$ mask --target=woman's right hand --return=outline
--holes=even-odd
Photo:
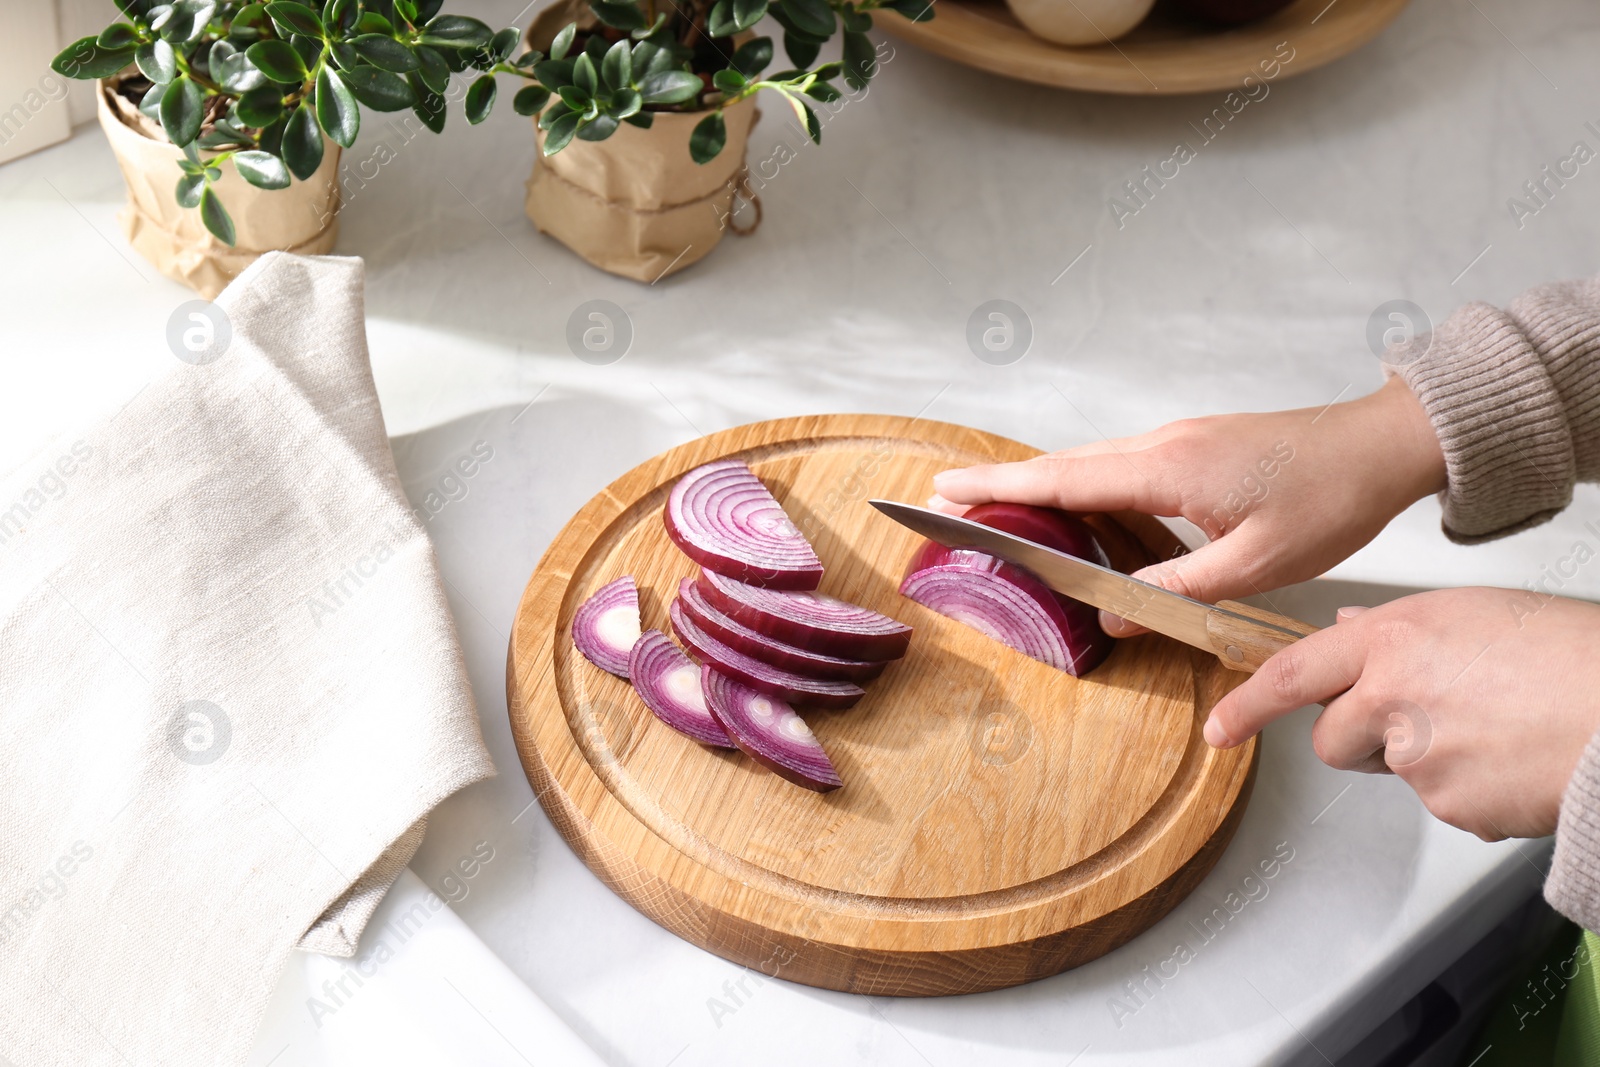
[[[1186,518],[1204,531],[1210,542],[1191,553],[1139,570],[1135,577],[1206,602],[1251,595],[1317,577],[1372,540],[1397,515],[1418,500],[1445,487],[1445,463],[1438,439],[1420,404],[1401,379],[1392,378],[1373,395],[1321,409],[1216,416],[1175,422],[1143,435],[1084,446],[1020,462],[944,471],[935,477],[931,506],[957,513],[988,500],[1043,505],[1078,511],[1133,511]],[[1102,611],[1101,623],[1112,635],[1125,636],[1141,629]]]

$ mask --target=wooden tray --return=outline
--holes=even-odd
[[[1099,956],[1146,929],[1193,889],[1215,863],[1242,815],[1257,763],[1255,742],[1224,753],[1205,746],[1199,733],[1206,712],[1239,679],[1214,658],[1152,634],[1123,641],[1089,678],[1075,680],[898,596],[897,584],[917,538],[869,508],[868,496],[921,501],[935,472],[952,466],[1031,457],[1037,450],[994,435],[928,421],[865,414],[779,419],[728,430],[670,450],[627,473],[588,503],[556,537],[531,578],[513,621],[507,679],[511,725],[526,774],[558,830],[607,885],[655,922],[698,946],[774,977],[873,995],[934,995],[995,989],[1051,975]],[[661,628],[679,578],[696,570],[664,534],[661,512],[673,481],[694,466],[729,455],[748,461],[813,541],[827,569],[821,589],[902,619],[916,628],[909,656],[889,667],[851,711],[806,713],[846,784],[823,796],[794,786],[742,755],[706,749],[656,721],[626,683],[590,666],[570,645],[572,613],[599,584],[630,572],[640,585],[645,626]],[[1180,546],[1159,522],[1131,514],[1118,517],[1154,551],[1169,555]]]
[[[1003,0],[937,0],[935,19],[917,24],[887,10],[875,23],[890,33],[964,65],[1013,78],[1056,87],[1117,94],[1168,95],[1243,88],[1247,74],[1268,82],[1260,63],[1277,59],[1279,79],[1300,74],[1341,58],[1377,36],[1404,8],[1409,0],[1299,0],[1269,18],[1231,29],[1201,24],[1159,4],[1140,26],[1113,43],[1083,49],[1057,45],[1031,35],[1012,15]],[[1285,41],[1293,51],[1288,63],[1277,50]]]

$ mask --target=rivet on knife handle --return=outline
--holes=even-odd
[[[1237,670],[1253,673],[1276,652],[1302,638],[1316,632],[1318,628],[1292,618],[1233,601],[1221,601],[1215,606],[1224,610],[1211,612],[1206,619],[1207,632],[1213,649],[1224,666]],[[1255,625],[1249,620],[1255,620],[1269,625]]]

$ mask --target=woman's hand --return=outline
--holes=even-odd
[[[1546,835],[1555,829],[1563,791],[1600,720],[1600,606],[1518,590],[1467,588],[1422,593],[1370,609],[1345,609],[1336,624],[1282,650],[1215,706],[1205,728],[1205,740],[1222,748],[1237,745],[1288,712],[1311,703],[1328,701],[1312,731],[1317,756],[1334,768],[1394,772],[1408,783],[1437,818],[1489,840]]]
[[[1080,447],[1018,463],[981,466],[939,473],[931,505],[958,513],[968,506],[993,500],[1046,505],[1081,511],[1132,510],[1187,519],[1205,531],[1211,542],[1192,553],[1136,572],[1138,578],[1207,602],[1262,592],[1320,575],[1371,540],[1394,517],[1422,497],[1445,488],[1445,466],[1438,440],[1419,403],[1400,379],[1393,379],[1369,397],[1320,409],[1219,416],[1172,423],[1145,435]],[[1102,626],[1119,637],[1140,631],[1103,611]]]

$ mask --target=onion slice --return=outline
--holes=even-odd
[[[680,581],[678,602],[689,619],[711,636],[738,651],[772,666],[816,679],[862,682],[881,674],[887,661],[866,661],[822,655],[791,646],[759,633],[726,616],[711,606],[694,581],[686,578]]]
[[[668,535],[683,552],[706,569],[755,585],[783,589],[812,590],[818,586],[824,569],[812,547],[759,478],[741,461],[729,459],[706,464],[683,475],[672,489],[663,516]]]
[[[703,572],[696,584],[708,603],[731,619],[755,631],[792,646],[820,654],[864,660],[890,660],[906,654],[913,628],[891,618],[866,608],[814,592],[796,592],[768,589],[745,584],[708,570]]]
[[[979,631],[1032,658],[1079,677],[1096,666],[1109,654],[1113,641],[1099,628],[1097,609],[1059,597],[1025,569],[978,552],[946,549],[940,561],[913,570],[902,583],[901,594],[935,611]]]
[[[579,607],[572,621],[572,638],[575,646],[593,665],[625,679],[629,678],[629,653],[642,631],[637,587],[632,575],[624,575],[600,588]]]
[[[702,686],[711,710],[738,748],[756,761],[791,782],[818,792],[828,792],[844,784],[822,746],[803,719],[785,703],[724,676],[709,664],[702,666]]]
[[[719,672],[740,683],[791,704],[836,710],[851,707],[864,695],[864,690],[851,682],[818,680],[772,666],[736,650],[707,633],[689,618],[680,601],[674,600],[669,609],[671,624],[680,641],[699,659],[716,667]]]
[[[629,671],[632,683],[644,703],[663,723],[703,744],[725,748],[735,747],[716,717],[709,711],[702,688],[702,675],[697,665],[661,631],[652,629],[643,633],[633,646],[629,661]]]

